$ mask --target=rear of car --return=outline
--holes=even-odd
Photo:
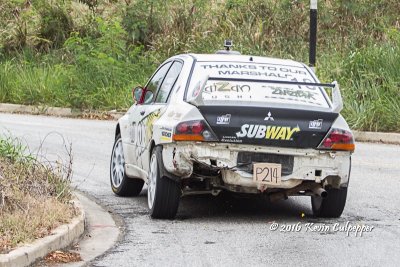
[[[165,171],[181,184],[183,194],[209,193],[217,194],[222,190],[254,194],[266,193],[272,200],[287,198],[292,195],[311,195],[314,213],[319,216],[332,217],[340,217],[345,204],[351,164],[351,154],[354,150],[354,141],[350,129],[325,89],[337,89],[335,84],[321,84],[310,69],[303,64],[294,61],[245,56],[194,55],[195,59],[183,93],[183,103],[165,116],[173,118],[175,113],[182,113],[173,125],[170,140],[163,142],[162,157]]]

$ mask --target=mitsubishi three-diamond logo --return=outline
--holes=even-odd
[[[267,115],[269,116],[265,117],[265,119],[263,120],[268,121],[269,120],[274,121],[274,117],[273,119],[271,112],[269,111]]]

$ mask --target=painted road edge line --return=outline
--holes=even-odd
[[[17,248],[6,254],[0,254],[0,267],[11,267],[28,266],[40,258],[42,258],[52,251],[61,249],[69,246],[80,239],[85,230],[85,212],[80,202],[76,198],[73,201],[75,207],[79,210],[80,214],[73,219],[71,223],[62,225],[53,230],[50,235],[37,240],[32,243]]]

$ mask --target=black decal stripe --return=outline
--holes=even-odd
[[[337,113],[328,112],[278,108],[237,106],[198,106],[199,110],[207,121],[213,131],[221,142],[250,144],[270,146],[304,148],[316,148],[327,133],[338,116]],[[237,137],[236,133],[241,132],[241,128],[243,124],[253,125],[256,127],[263,126],[268,128],[268,126],[275,127],[287,127],[286,131],[291,131],[297,127],[300,127],[300,132],[294,132],[290,140],[277,139],[257,138]],[[231,114],[230,120],[229,124],[217,124],[217,117],[226,114]],[[311,122],[316,120],[322,120],[321,129],[317,129],[309,128]],[[265,120],[269,112],[274,119],[273,122],[271,119]]]

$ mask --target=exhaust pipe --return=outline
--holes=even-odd
[[[299,194],[302,195],[306,195],[310,196],[311,195],[320,196],[321,198],[325,198],[328,196],[328,192],[324,189],[318,184],[303,183],[293,188],[287,189],[283,191],[268,194],[269,200],[272,202],[283,199],[287,199],[288,197],[289,196],[294,195],[298,195],[300,191],[304,191],[307,193],[303,194]]]
[[[313,189],[313,193],[318,196],[324,198],[326,198],[328,196],[328,192],[324,189],[321,187],[317,187]]]

